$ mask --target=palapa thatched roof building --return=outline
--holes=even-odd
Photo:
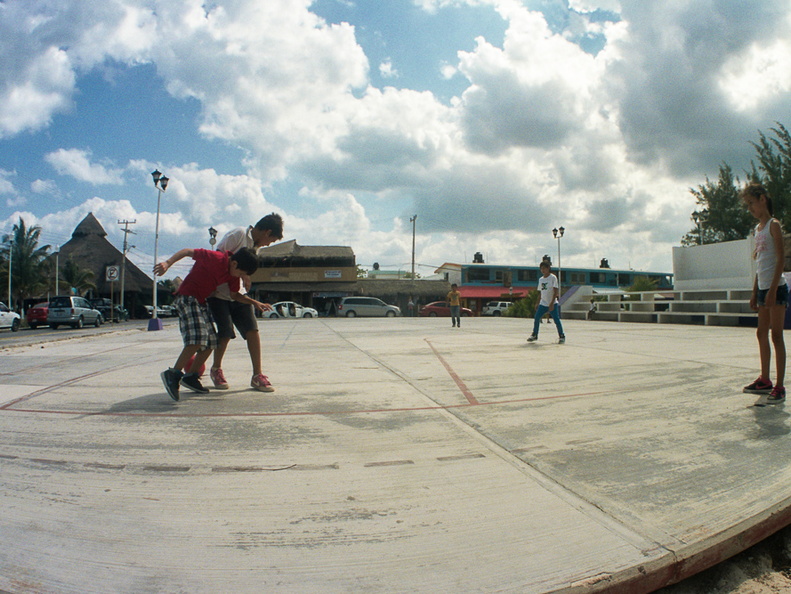
[[[124,270],[125,305],[132,314],[137,303],[150,303],[154,279],[143,272],[127,258],[123,268],[124,255],[106,239],[107,233],[93,213],[89,213],[78,225],[73,232],[71,239],[59,248],[59,265],[61,269],[67,261],[71,260],[82,269],[90,270],[95,275],[92,281],[96,288],[93,292],[95,297],[111,297],[111,282],[106,280],[106,270],[108,266],[116,266]],[[112,291],[117,296],[122,288],[120,280],[115,282]]]

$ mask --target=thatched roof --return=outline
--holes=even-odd
[[[75,229],[70,240],[61,246],[59,253],[59,263],[61,267],[69,260],[74,261],[80,268],[89,270],[95,274],[93,281],[97,288],[98,295],[110,295],[110,282],[106,281],[106,268],[113,265],[121,267],[123,259],[121,251],[116,248],[106,239],[107,233],[93,213],[89,213]],[[153,278],[145,274],[127,258],[125,269],[125,291],[130,292],[151,290],[153,285]],[[120,291],[120,280],[112,287],[115,292]]]

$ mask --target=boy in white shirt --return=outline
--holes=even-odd
[[[539,333],[541,318],[548,312],[554,321],[558,331],[559,337],[558,343],[565,343],[565,338],[560,317],[560,309],[558,301],[559,295],[559,285],[557,277],[551,273],[551,266],[547,261],[541,261],[540,268],[543,276],[538,280],[538,289],[541,293],[541,299],[536,311],[534,322],[534,326],[532,334],[528,337],[527,341],[532,342],[536,341]]]
[[[251,385],[254,389],[265,392],[275,391],[270,381],[262,372],[260,337],[253,307],[245,303],[234,301],[231,297],[228,284],[219,286],[207,300],[217,329],[218,343],[214,353],[213,363],[209,373],[216,389],[228,389],[229,386],[222,369],[223,357],[231,339],[235,338],[234,325],[245,339],[251,359],[253,370]],[[234,252],[243,247],[256,249],[270,245],[283,237],[283,221],[279,214],[271,213],[258,221],[255,226],[235,228],[226,233],[217,246],[217,250]],[[239,292],[244,293],[247,286],[243,286]],[[242,280],[248,283],[249,277]]]

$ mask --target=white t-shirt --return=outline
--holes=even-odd
[[[215,248],[220,251],[227,251],[233,253],[244,247],[251,248],[255,246],[251,233],[253,226],[246,227],[238,227],[231,230],[226,233]],[[232,300],[229,287],[227,283],[221,285],[212,293],[211,297],[227,300]],[[243,281],[240,285],[239,293],[245,294],[246,290]]]
[[[557,277],[551,273],[546,277],[540,277],[538,281],[538,289],[541,293],[540,305],[549,307],[553,298],[555,289],[558,287],[558,282]]]

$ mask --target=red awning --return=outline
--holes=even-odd
[[[473,299],[477,298],[484,299],[510,299],[508,298],[517,299],[524,297],[529,290],[525,288],[513,289],[510,293],[508,288],[500,286],[462,286],[458,288],[462,298],[469,299]]]

